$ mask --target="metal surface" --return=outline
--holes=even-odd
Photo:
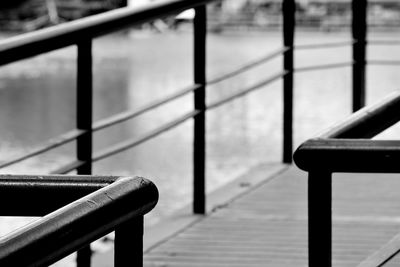
[[[12,205],[3,205],[1,211],[1,216],[43,216],[75,200],[104,187],[116,181],[117,177],[105,176],[87,176],[83,175],[77,176],[64,176],[56,175],[34,176],[12,175],[0,175],[0,200],[3,203],[12,203]]]
[[[400,93],[396,92],[375,105],[361,109],[342,122],[323,133],[316,138],[304,142],[294,153],[294,161],[299,168],[309,172],[309,182],[308,186],[309,198],[308,202],[309,210],[309,266],[332,266],[332,187],[331,182],[333,172],[367,172],[400,173],[400,141],[394,140],[378,140],[356,139],[357,138],[371,138],[394,124],[400,120],[400,115],[398,111],[400,107]]]
[[[254,85],[244,89],[237,93],[233,94],[232,95],[222,99],[214,102],[207,105],[207,110],[209,110],[215,108],[231,101],[237,98],[242,97],[245,95],[254,91],[262,88],[280,79],[286,75],[287,73],[284,71],[281,72],[266,79]]]
[[[294,158],[297,166],[302,169],[308,171],[315,169],[322,169],[329,170],[333,172],[360,172],[364,171],[373,172],[396,172],[400,171],[398,163],[400,159],[400,141],[392,140],[367,140],[359,138],[371,138],[386,129],[393,125],[400,120],[400,115],[398,111],[400,107],[400,93],[397,92],[390,95],[381,101],[368,107],[363,108],[350,116],[343,121],[327,130],[316,138],[306,141],[298,148],[294,154]]]
[[[92,170],[92,150],[93,136],[92,132],[93,96],[92,49],[92,39],[82,41],[78,44],[77,65],[77,106],[76,104],[77,111],[77,130],[83,130],[85,133],[77,138],[77,160],[84,162],[84,165],[77,168],[78,174],[91,174]]]
[[[160,126],[139,138],[134,138],[123,141],[111,147],[105,149],[101,151],[94,154],[92,161],[95,162],[123,151],[138,145],[159,135],[183,123],[189,119],[197,117],[200,113],[199,111],[192,111],[177,118],[170,122]]]
[[[2,65],[19,60],[75,44],[81,41],[100,36],[120,30],[127,27],[147,22],[173,14],[177,14],[187,9],[193,8],[216,0],[168,0],[170,1],[153,2],[140,8],[123,8],[96,15],[30,33],[23,34],[18,36],[0,41],[0,65]]]
[[[332,266],[332,182],[331,173],[323,169],[309,171],[308,184],[308,244],[309,248],[308,252],[309,256],[308,260],[309,262],[309,267],[319,267],[321,266],[328,267]]]
[[[398,257],[400,250],[400,234],[395,235],[390,241],[383,246],[379,248],[376,252],[372,254],[360,263],[357,267],[384,267],[386,263],[390,263],[390,262]],[[390,266],[395,266],[394,264]]]
[[[309,171],[316,169],[321,169],[328,170],[332,172],[376,172],[383,173],[400,172],[400,167],[398,163],[400,159],[400,141],[395,140],[373,140],[351,139],[311,139],[302,144],[295,153],[294,158],[297,166],[302,170]]]
[[[205,122],[206,98],[206,46],[207,24],[207,19],[206,6],[202,6],[195,9],[194,28],[194,83],[202,85],[199,89],[194,92],[194,109],[200,113],[194,118],[193,170],[193,212],[196,214],[205,214],[206,210],[205,187],[206,138],[206,126]]]
[[[77,176],[73,177],[53,176],[36,177],[30,176],[21,177],[15,176],[2,176],[0,180],[0,190],[6,189],[4,194],[0,194],[2,199],[9,195],[8,201],[24,202],[25,209],[20,215],[32,214],[31,210],[27,209],[26,206],[40,206],[41,202],[46,201],[58,191],[58,196],[53,199],[61,205],[72,198],[69,193],[73,193],[81,198],[12,233],[2,238],[0,242],[0,266],[42,266],[51,264],[87,244],[122,226],[126,222],[142,216],[154,207],[158,199],[158,192],[156,187],[149,181],[143,178],[117,177],[101,177]],[[139,227],[136,237],[141,235],[142,231]],[[93,192],[82,198],[89,190]],[[28,198],[24,193],[28,193],[33,198]],[[30,182],[26,182],[27,178]]]
[[[365,106],[366,92],[365,78],[366,64],[366,46],[367,24],[367,0],[352,0],[352,34],[354,42],[353,47],[353,61],[354,63],[352,72],[353,78],[352,82],[353,90],[353,111],[356,111],[364,106]]]
[[[77,129],[85,131],[85,133],[77,138],[77,160],[85,163],[77,168],[77,174],[92,174],[92,157],[93,135],[92,131],[93,95],[93,88],[92,57],[92,39],[87,39],[78,43],[77,50],[78,48],[77,59],[77,106],[76,104],[77,112]],[[92,253],[89,245],[78,251],[76,260],[77,264],[77,267],[91,267],[91,255]]]
[[[265,63],[269,62],[270,60],[274,59],[279,56],[282,56],[284,52],[288,51],[288,48],[280,48],[252,62],[246,64],[235,70],[220,76],[207,81],[207,85],[210,85],[218,83],[235,76],[241,74],[246,71],[253,69],[253,68]]]
[[[323,64],[320,65],[310,66],[297,67],[295,70],[295,72],[304,72],[308,71],[321,70],[337,68],[341,68],[351,66],[354,64],[351,62],[344,62],[342,63]]]
[[[98,121],[93,124],[93,130],[94,132],[114,125],[136,117],[141,115],[148,111],[149,111],[175,100],[179,99],[179,98],[188,94],[194,92],[203,86],[195,84],[189,87],[174,93],[170,95],[159,100],[154,101],[137,110],[130,110],[122,112],[102,120]]]
[[[140,267],[143,266],[143,233],[144,235],[143,224],[144,226],[143,216],[137,217],[124,223],[116,229],[115,234],[114,246],[115,248],[114,263],[114,267],[126,267],[128,262],[130,266]]]
[[[85,163],[82,161],[75,160],[67,164],[57,168],[50,172],[50,174],[66,174],[84,165]]]
[[[85,131],[76,129],[74,129],[50,140],[44,144],[41,145],[33,149],[28,152],[21,155],[16,156],[3,162],[0,164],[0,168],[4,168],[11,165],[18,163],[25,160],[41,154],[68,143],[72,141],[74,141],[85,133]]]
[[[297,50],[301,50],[312,49],[310,50],[317,49],[336,48],[341,47],[346,47],[354,44],[354,41],[340,41],[336,42],[320,43],[313,44],[309,44],[295,45],[295,49]]]
[[[362,109],[348,117],[344,120],[318,136],[321,138],[371,138],[377,134],[388,128],[400,120],[400,115],[398,111],[400,106],[400,92],[394,92],[375,104],[369,106]]]
[[[368,60],[368,62],[367,63],[371,65],[391,65],[396,66],[400,65],[400,60]]]
[[[396,46],[400,45],[400,40],[368,40],[367,42],[368,44],[379,45],[385,45],[385,46],[389,45],[389,46],[391,45]]]
[[[288,50],[285,51],[283,55],[283,63],[286,74],[283,79],[283,149],[283,163],[292,163],[293,141],[293,65],[294,43],[295,19],[295,0],[283,0],[282,8],[283,16],[283,41],[284,45]]]
[[[193,157],[194,167],[193,212],[199,214],[204,214],[206,210],[205,187],[205,141],[206,135],[205,112],[249,93],[283,77],[284,110],[283,115],[283,162],[291,164],[293,140],[293,93],[295,10],[295,0],[283,0],[284,25],[283,30],[284,47],[206,83],[206,4],[213,0],[174,0],[150,4],[139,9],[125,8],[5,40],[0,43],[0,66],[8,63],[71,45],[77,45],[78,52],[77,63],[77,130],[68,133],[26,154],[3,163],[3,168],[77,139],[77,159],[71,163],[54,171],[64,173],[77,169],[78,174],[91,174],[92,163],[140,144],[194,117],[194,148]],[[115,250],[115,266],[125,266],[128,261],[131,265],[142,266],[142,256],[143,214],[151,209],[157,201],[157,193],[154,186],[143,180],[132,182],[137,186],[132,189],[126,179],[102,178],[87,180],[87,175],[65,181],[63,177],[48,177],[30,181],[21,183],[12,178],[2,186],[0,180],[1,199],[15,203],[12,209],[3,209],[10,215],[18,214],[43,215],[95,190],[100,190],[47,216],[42,220],[12,235],[0,245],[0,264],[8,266],[42,265],[50,263],[78,249],[111,230],[116,230]],[[194,85],[136,110],[127,111],[97,122],[92,121],[93,104],[92,39],[121,29],[183,11],[195,7],[196,15],[194,21]],[[128,139],[93,155],[92,148],[93,131],[101,130],[145,113],[192,92],[194,93],[194,110],[181,116],[137,139]],[[330,218],[331,194],[330,173],[319,169],[310,175],[310,210],[310,266],[329,266],[331,259]],[[283,53],[284,70],[279,73],[233,95],[206,106],[206,85],[216,83],[240,74],[275,58]],[[365,31],[362,14],[358,12],[353,25],[354,51],[353,85],[355,106],[363,106],[365,101]],[[90,247],[85,247],[78,255],[78,267],[90,266]],[[297,46],[302,49],[341,47],[349,43],[341,43]],[[310,151],[320,159],[325,157],[315,153],[312,141],[304,146],[297,155],[302,157]],[[299,71],[347,66],[347,62],[327,65],[298,68]],[[387,157],[386,151],[374,150],[377,158]],[[22,191],[24,199],[36,199],[28,204],[19,197]],[[398,160],[397,152],[391,150],[393,161]],[[321,210],[317,201],[322,199],[325,207]],[[335,144],[339,155],[341,147],[347,144]],[[360,8],[353,0],[354,10]]]

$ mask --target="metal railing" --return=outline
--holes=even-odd
[[[292,104],[289,100],[292,96],[293,85],[292,78],[293,65],[292,58],[294,23],[294,0],[286,0],[285,19],[285,42],[286,46],[266,55],[235,70],[209,80],[206,79],[206,5],[214,0],[171,0],[166,2],[154,3],[137,9],[125,8],[56,26],[4,40],[0,42],[0,65],[6,64],[72,45],[77,45],[77,110],[76,129],[56,137],[24,154],[18,155],[0,163],[0,168],[16,164],[71,142],[77,141],[77,153],[76,160],[58,168],[50,173],[64,174],[74,170],[81,174],[91,174],[92,163],[138,145],[192,118],[194,119],[194,150],[193,154],[194,170],[194,186],[193,209],[195,213],[205,213],[205,112],[267,85],[281,78],[285,81],[285,107],[284,162],[290,163],[292,151]],[[129,110],[95,122],[92,121],[93,90],[92,79],[92,40],[97,37],[135,25],[147,22],[186,10],[194,7],[196,14],[194,21],[194,79],[193,84],[166,97],[148,104],[137,110]],[[187,113],[171,121],[136,139],[129,139],[103,150],[93,152],[92,141],[93,133],[139,116],[162,105],[166,104],[190,93],[194,94],[194,110]],[[265,63],[282,55],[285,59],[286,69],[259,81],[235,94],[206,105],[206,86],[218,83]]]
[[[194,181],[193,198],[193,213],[204,214],[206,210],[205,185],[205,112],[262,87],[283,77],[291,87],[286,86],[285,92],[292,90],[292,82],[288,83],[290,77],[286,77],[287,72],[282,71],[224,99],[206,105],[206,85],[215,84],[275,58],[283,53],[293,49],[292,42],[287,42],[288,47],[281,49],[245,66],[239,69],[208,81],[206,79],[206,4],[213,0],[169,0],[171,1],[153,3],[139,9],[124,8],[30,33],[4,40],[0,42],[0,65],[6,64],[72,45],[77,45],[77,82],[76,129],[56,137],[26,153],[17,156],[0,163],[1,168],[16,164],[76,140],[77,145],[76,160],[58,168],[50,173],[63,174],[76,170],[78,174],[91,174],[93,163],[110,156],[136,146],[177,126],[190,119],[194,119],[193,176]],[[124,112],[93,123],[92,114],[93,106],[92,39],[131,26],[140,24],[181,12],[191,8],[195,8],[194,29],[194,80],[192,85],[166,97],[148,104],[137,110],[128,110]],[[125,140],[101,151],[93,151],[93,133],[136,117],[146,112],[191,93],[194,95],[194,110],[182,115],[138,138]],[[78,251],[77,266],[90,266],[91,248],[87,247]],[[292,132],[285,130],[285,144],[284,153],[285,162],[291,162],[292,146]],[[286,114],[292,114],[292,106],[285,105]],[[292,125],[291,118],[284,125]],[[295,3],[291,0],[287,3]]]
[[[293,74],[299,72],[349,66],[353,66],[353,111],[358,109],[365,104],[365,69],[366,23],[364,14],[366,7],[366,0],[353,1],[353,32],[353,40],[348,42],[294,46],[295,20],[295,0],[282,0],[283,26],[283,47],[241,67],[215,78],[207,79],[206,72],[207,4],[217,0],[170,0],[161,2],[155,2],[138,9],[125,8],[86,18],[0,41],[0,66],[68,46],[77,45],[77,84],[76,129],[56,137],[23,154],[14,157],[0,163],[0,168],[16,164],[76,140],[77,146],[76,160],[58,168],[50,173],[65,174],[75,170],[80,174],[92,174],[92,163],[136,146],[161,134],[177,126],[190,119],[194,119],[193,166],[193,212],[199,214],[206,213],[205,183],[206,127],[206,111],[210,110],[268,85],[283,78],[283,163],[292,163],[293,131]],[[145,23],[160,18],[178,13],[191,8],[195,8],[194,29],[194,63],[193,67],[194,77],[193,84],[166,97],[147,104],[139,109],[129,110],[95,122],[93,120],[93,97],[92,44],[93,39],[128,27]],[[158,107],[171,102],[189,94],[194,94],[194,110],[175,118],[171,118],[170,122],[159,126],[141,137],[122,141],[101,151],[93,151],[93,133],[134,118]],[[279,56],[283,56],[283,69],[268,77],[264,77],[250,86],[236,93],[206,105],[206,87],[226,80],[267,62]],[[353,45],[353,60],[348,62],[294,68],[293,60],[294,50],[338,47],[344,45]],[[85,248],[78,253],[78,266],[90,266],[90,248]]]
[[[13,203],[9,205],[2,205],[1,216],[46,216],[0,239],[0,266],[47,266],[55,262],[112,231],[115,231],[114,266],[143,266],[143,215],[150,211],[156,204],[158,199],[158,191],[154,184],[144,178],[87,176],[0,176],[0,200],[4,203]]]
[[[393,125],[400,120],[400,93],[395,93],[377,104],[364,108],[353,114],[346,120],[317,137],[309,140],[302,144],[294,153],[294,161],[299,168],[308,172],[308,189],[309,251],[309,266],[331,266],[332,244],[332,173],[339,172],[400,173],[400,141],[394,140],[367,140]]]

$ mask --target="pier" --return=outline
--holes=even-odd
[[[170,219],[145,230],[144,244],[144,266],[152,267],[187,266],[252,266],[275,267],[308,266],[307,207],[307,173],[295,167],[277,164],[265,164],[256,168],[224,187],[210,195],[210,200],[215,206],[204,216],[190,216],[187,209],[173,215]],[[369,256],[391,240],[400,230],[400,196],[397,192],[400,187],[400,180],[396,174],[338,174],[333,177],[333,248],[332,252],[333,266],[357,266]],[[94,266],[102,267],[110,266],[112,259],[112,251],[94,256]]]
[[[386,139],[381,141],[379,134],[393,128],[400,119],[400,92],[395,92],[375,104],[367,98],[367,66],[400,65],[395,58],[370,60],[367,56],[367,45],[392,47],[399,44],[399,40],[371,40],[367,38],[367,0],[351,1],[352,20],[350,40],[324,43],[295,44],[296,18],[296,1],[282,0],[282,26],[280,47],[257,58],[247,61],[239,68],[227,70],[215,77],[208,77],[207,22],[207,6],[214,0],[171,0],[153,3],[136,8],[123,8],[0,41],[0,65],[5,65],[68,47],[75,49],[74,65],[76,69],[73,120],[73,126],[20,153],[9,156],[0,163],[0,168],[14,167],[67,145],[74,145],[67,158],[43,175],[4,175],[0,177],[2,203],[12,203],[2,208],[2,216],[44,216],[38,220],[4,237],[0,243],[0,265],[5,266],[44,266],[52,264],[77,250],[76,267],[103,266],[160,266],[307,266],[312,267],[351,266],[368,267],[387,266],[395,261],[400,248],[398,179],[396,173],[400,173],[400,145],[395,132]],[[194,13],[192,34],[192,73],[189,85],[161,95],[151,101],[128,102],[128,108],[105,117],[95,118],[95,51],[93,41],[97,38],[192,9]],[[216,182],[208,180],[207,171],[209,140],[208,125],[212,112],[238,99],[270,86],[279,80],[280,95],[272,100],[280,103],[280,124],[269,129],[282,128],[278,138],[271,138],[271,132],[257,145],[264,146],[269,142],[279,143],[279,158],[278,162],[266,163],[265,159],[228,184],[211,192],[206,190],[208,184]],[[168,175],[161,173],[168,190],[179,189],[189,180],[191,185],[190,205],[155,224],[144,223],[143,216],[164,205],[163,195],[149,177],[124,175],[112,176],[96,176],[95,163],[138,147],[187,122],[191,133],[189,142],[182,142],[183,138],[173,138],[172,146],[189,144],[189,155],[179,154],[192,165],[176,159],[172,166],[190,169],[192,175],[180,175],[177,184],[169,184]],[[297,144],[294,135],[296,126],[307,124],[295,117],[297,73],[347,68],[351,77],[351,90],[345,93],[349,114],[338,124]],[[146,120],[143,127],[130,127],[127,135],[108,142],[114,135],[108,135],[104,144],[96,145],[97,133],[137,118],[180,100],[186,105],[177,105],[179,113],[168,114],[165,121]],[[347,47],[348,60],[301,66],[294,64],[297,51]],[[273,65],[268,73],[262,72],[236,90],[229,90],[220,98],[208,97],[213,86],[279,58],[282,64]],[[115,230],[112,252],[97,253],[90,244]],[[162,168],[173,157],[169,150],[159,148],[163,161],[152,169]],[[233,133],[241,127],[225,128],[218,123],[225,131],[225,138],[236,144]],[[307,110],[315,113],[313,100],[309,100]],[[238,117],[228,108],[222,112]],[[324,100],[324,109],[334,97]],[[121,157],[132,166],[130,157]],[[177,65],[178,60],[174,59],[168,64]],[[333,96],[341,92],[335,86]],[[268,124],[263,112],[262,124]]]

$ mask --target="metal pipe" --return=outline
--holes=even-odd
[[[308,227],[309,267],[319,267],[321,266],[332,267],[332,174],[325,170],[309,170],[308,187]]]
[[[293,69],[294,38],[295,24],[295,0],[284,0],[282,8],[283,14],[283,37],[284,47],[288,48],[288,50],[284,52],[284,69],[287,73],[283,79],[283,108],[284,106],[283,115],[283,163],[292,163],[293,141]]]
[[[170,0],[168,1],[156,1],[140,8],[122,8],[70,22],[29,33],[23,34],[0,41],[0,65],[2,65],[51,51],[78,43],[82,40],[90,39],[111,33],[121,29],[147,22],[173,14],[176,14],[190,8],[194,8],[216,0]]]
[[[398,111],[400,107],[400,92],[395,92],[373,105],[365,107],[349,116],[344,120],[319,135],[319,138],[371,138],[377,134],[388,128],[400,120],[400,114]]]
[[[86,39],[78,43],[77,64],[77,106],[76,104],[77,112],[77,129],[85,131],[85,133],[77,138],[77,160],[85,163],[77,168],[77,174],[92,174],[92,147],[93,143],[92,122],[93,90],[92,57],[92,39]],[[91,256],[92,252],[89,244],[88,246],[78,251],[76,260],[77,262],[77,267],[91,267]]]
[[[128,266],[143,267],[143,245],[144,223],[143,216],[139,216],[138,218],[135,218],[124,223],[117,227],[115,231],[114,252],[114,267],[123,267]]]
[[[353,98],[353,112],[365,106],[366,100],[366,86],[365,82],[366,60],[366,52],[367,18],[367,0],[352,0],[352,34],[354,42],[353,47],[353,61],[354,63],[352,71],[353,78],[352,82]]]
[[[47,266],[70,254],[85,245],[116,229],[125,223],[140,217],[151,210],[158,201],[158,191],[154,184],[143,178],[138,177],[134,178],[125,177],[123,178],[105,178],[105,180],[116,179],[114,182],[49,214],[42,218],[2,238],[0,242],[0,266]],[[43,191],[37,189],[44,185],[44,190],[48,186],[42,183],[43,177],[24,177],[19,181],[23,182],[23,178],[30,178],[37,185],[32,187],[38,193]],[[65,179],[66,181],[70,179],[80,188],[79,177]],[[27,200],[26,196],[19,194],[12,197]],[[94,176],[86,182],[95,181]],[[34,202],[36,197],[28,200]],[[38,195],[39,199],[46,196]],[[54,190],[48,190],[49,194]],[[63,195],[67,195],[68,189]],[[73,182],[70,186],[75,187]],[[140,234],[141,229],[137,229]]]
[[[206,151],[206,125],[205,121],[206,99],[206,47],[207,25],[207,19],[206,6],[200,6],[195,9],[194,28],[194,83],[202,86],[194,92],[194,109],[200,112],[194,119],[194,133],[193,156],[193,212],[196,214],[205,214],[206,210],[205,185]]]

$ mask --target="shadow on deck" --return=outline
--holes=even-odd
[[[244,193],[235,189],[235,183],[220,191],[235,191],[238,196],[215,209],[204,217],[197,217],[174,233],[178,229],[163,227],[165,240],[145,244],[144,266],[270,266],[307,266],[307,174],[294,167],[287,167],[280,165],[267,175],[259,171],[241,178],[241,181],[236,181],[236,186],[247,187]],[[400,230],[400,196],[398,192],[400,180],[395,174],[336,174],[333,178],[333,266],[355,266],[388,241]],[[154,239],[154,232],[150,229],[146,233],[145,238]],[[151,227],[159,234],[161,230]],[[262,175],[263,179],[253,178]],[[245,183],[248,178],[251,182]]]

